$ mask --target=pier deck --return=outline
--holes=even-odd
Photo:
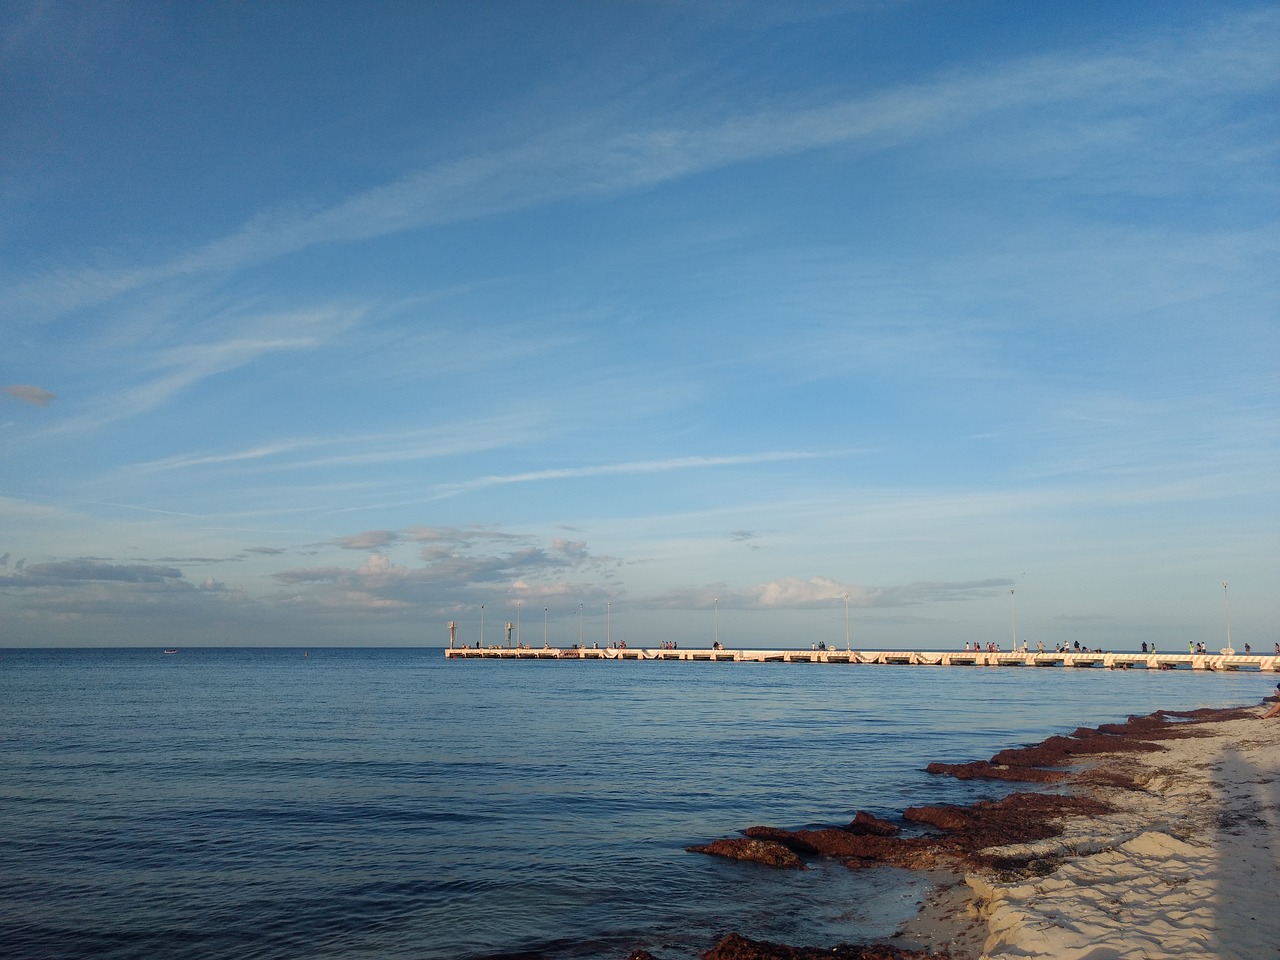
[[[1228,671],[1280,672],[1280,656],[1271,655],[1142,653],[1024,652],[914,651],[809,650],[701,649],[509,647],[492,646],[483,648],[446,648],[445,657],[451,659],[622,660],[654,661],[767,662],[825,664],[890,664],[920,666],[978,666],[1137,669],[1187,669],[1207,672]]]

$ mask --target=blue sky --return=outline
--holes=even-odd
[[[846,599],[855,646],[925,648],[991,640],[1062,641],[1115,648],[1222,641],[1229,595],[1232,639],[1268,648],[1280,637],[1280,110],[1280,10],[1268,3],[730,2],[709,3],[6,4],[0,22],[0,645],[430,644],[478,639],[482,604],[487,642],[519,614],[524,642],[593,642],[707,644],[773,646],[844,641]]]

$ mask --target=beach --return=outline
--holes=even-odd
[[[1109,754],[1086,769],[1087,789],[1116,812],[1096,816],[1063,818],[1059,838],[998,850],[1003,855],[1061,862],[1045,876],[1006,878],[974,872],[965,878],[974,898],[972,911],[987,924],[982,957],[1133,960],[1187,960],[1206,957],[1240,960],[1280,957],[1280,915],[1275,906],[1277,880],[1280,876],[1280,719],[1260,720],[1253,709],[1244,718],[1225,710],[1223,718],[1189,723],[1186,737],[1159,739],[1160,752]]]
[[[743,859],[764,859],[782,848],[802,855],[840,856],[854,869],[887,863],[931,871],[936,887],[917,915],[886,945],[799,948],[757,943],[755,952],[736,941],[727,956],[767,958],[858,957],[857,950],[897,947],[903,957],[946,956],[954,960],[1042,959],[1047,960],[1256,960],[1280,957],[1280,916],[1273,904],[1280,871],[1280,719],[1262,720],[1259,707],[1156,714],[1048,739],[1033,746],[1003,751],[987,762],[930,765],[938,775],[1043,784],[1039,789],[965,807],[929,807],[904,810],[902,820],[938,829],[922,835],[902,834],[890,823],[861,816],[844,828],[793,831],[757,826],[744,831]],[[734,856],[732,840],[699,851]],[[995,835],[1015,842],[989,843]]]

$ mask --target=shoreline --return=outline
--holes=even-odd
[[[930,764],[929,771],[941,775],[1056,786],[1052,792],[1014,792],[999,801],[980,801],[968,807],[923,807],[902,812],[908,827],[860,814],[850,825],[809,831],[759,827],[689,850],[802,870],[804,857],[836,857],[858,870],[886,862],[930,873],[935,886],[918,913],[889,940],[878,944],[796,947],[728,937],[703,956],[708,960],[807,960],[811,957],[977,960],[1190,960],[1195,957],[1234,960],[1280,957],[1280,913],[1272,905],[1275,879],[1280,875],[1280,720],[1260,720],[1262,707],[1242,707],[1155,714],[1054,737],[974,763]],[[938,832],[912,833],[912,823]]]

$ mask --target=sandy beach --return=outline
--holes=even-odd
[[[1133,717],[1126,723],[1084,729],[974,763],[930,766],[939,775],[1046,784],[1050,787],[964,807],[924,807],[904,811],[902,820],[935,828],[937,832],[900,834],[898,825],[863,814],[845,827],[797,831],[758,826],[695,851],[802,870],[806,856],[838,857],[857,870],[884,863],[931,871],[937,888],[921,910],[888,944],[795,947],[738,940],[707,958],[782,958],[890,956],[945,957],[955,960],[1193,960],[1277,960],[1280,956],[1280,911],[1275,904],[1280,871],[1280,719],[1261,720],[1262,707]]]
[[[1106,755],[1088,765],[1081,778],[1085,788],[1116,812],[1090,817],[1064,817],[1061,837],[988,852],[1017,858],[1030,857],[1057,866],[1042,876],[1002,878],[992,873],[969,872],[965,880],[973,895],[972,913],[986,924],[982,958],[1054,958],[1060,960],[1183,960],[1212,957],[1224,960],[1257,960],[1280,957],[1280,912],[1275,904],[1280,871],[1280,719],[1258,720],[1259,710],[1247,718],[1198,721],[1187,728],[1192,736],[1159,740],[1162,751]]]

